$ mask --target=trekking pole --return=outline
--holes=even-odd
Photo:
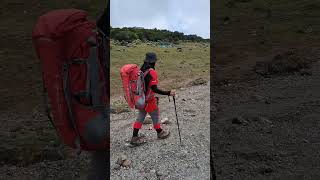
[[[178,131],[179,133],[180,145],[182,145],[181,140],[181,136],[180,131],[178,118],[177,114],[176,105],[175,96],[173,96],[173,100],[174,104],[175,112],[177,123]]]

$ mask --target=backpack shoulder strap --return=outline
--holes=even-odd
[[[151,68],[148,69],[148,70],[144,72],[144,76],[145,78],[147,74],[149,74],[151,70],[155,70]]]
[[[100,98],[101,94],[100,87],[99,68],[99,64],[97,54],[97,48],[94,46],[93,45],[90,49],[90,54],[88,60],[88,69],[89,73],[87,73],[87,79],[89,82],[87,87],[89,88],[89,93],[91,96],[92,104],[94,108],[98,108],[101,107],[102,103]]]

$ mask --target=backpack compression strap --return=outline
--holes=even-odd
[[[69,83],[69,64],[67,63],[66,62],[63,66],[63,87],[66,101],[68,109],[69,117],[71,124],[76,133],[77,138],[76,136],[75,144],[78,156],[81,152],[80,141],[80,135],[79,130],[75,121],[75,120],[72,109],[71,102],[72,99],[71,98]]]
[[[95,42],[93,37],[91,37],[88,39],[88,43],[91,45],[90,50],[90,54],[88,60],[88,70],[89,88],[89,94],[91,95],[92,105],[95,108],[101,108],[102,104],[101,99],[101,91],[100,80],[99,71],[100,73],[99,67],[98,56],[96,42]]]

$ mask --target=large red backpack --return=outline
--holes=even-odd
[[[86,11],[74,9],[66,9],[64,10],[55,10],[40,16],[33,30],[33,41],[39,60],[40,58],[44,86],[49,97],[53,118],[51,119],[53,124],[64,143],[71,147],[86,150],[106,150],[109,146],[109,112],[108,114],[109,94],[108,84],[109,76],[109,67],[108,40],[99,29],[94,22],[90,22],[87,18],[88,15]]]
[[[120,68],[120,73],[124,92],[124,96],[130,108],[143,109],[144,109],[146,101],[148,100],[148,95],[147,88],[144,79],[147,74],[148,74],[149,70],[143,73],[136,64],[126,64]]]

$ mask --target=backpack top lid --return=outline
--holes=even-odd
[[[54,10],[47,13],[39,17],[38,21],[33,30],[32,36],[35,38],[44,37],[52,39],[58,38],[62,36],[67,32],[79,26],[86,24],[88,24],[88,20],[87,19],[88,14],[87,12],[83,10],[73,9],[61,9],[57,10]]]

